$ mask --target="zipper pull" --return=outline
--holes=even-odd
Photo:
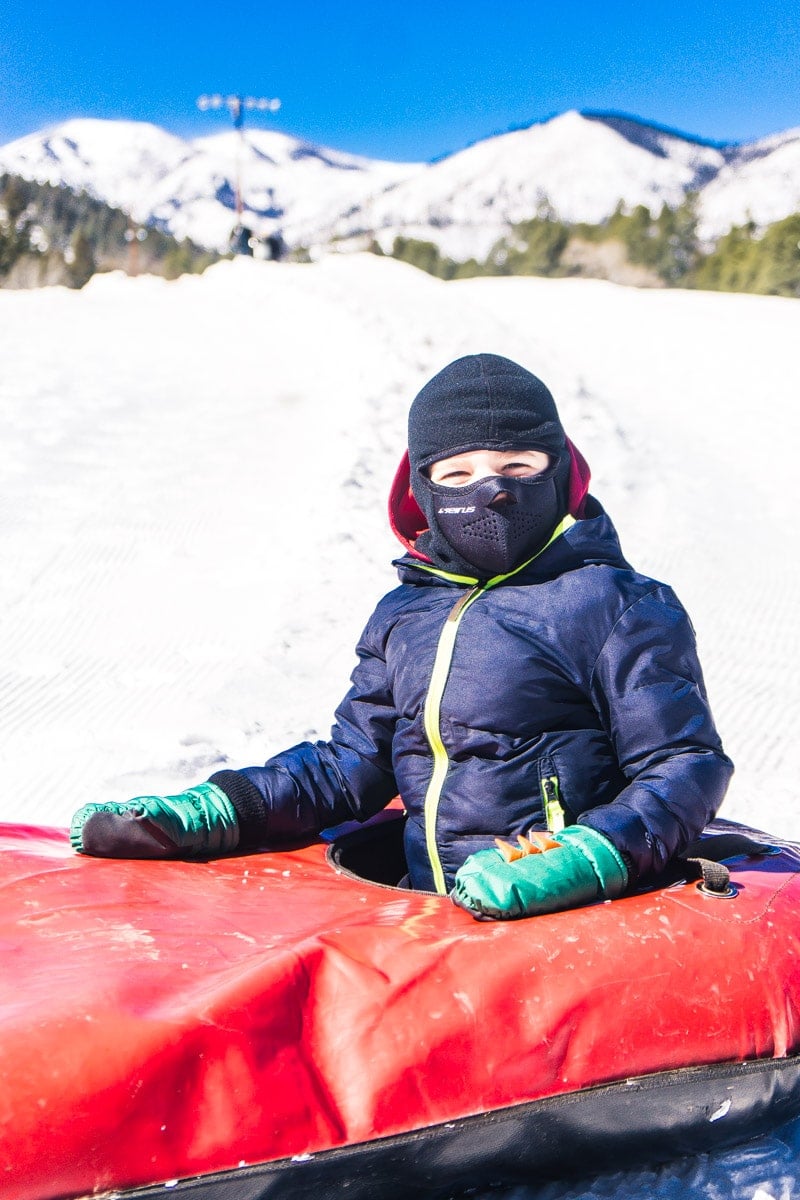
[[[554,775],[542,779],[541,786],[544,810],[547,827],[550,833],[557,833],[565,828],[565,812],[561,802],[558,777]]]

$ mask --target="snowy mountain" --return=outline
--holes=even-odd
[[[662,204],[678,205],[688,191],[698,191],[701,235],[710,239],[749,219],[762,226],[800,210],[800,128],[747,144],[717,146],[629,118],[571,111],[546,121],[488,138],[431,164],[382,162],[335,151],[273,131],[253,129],[185,140],[145,123],[74,120],[0,147],[0,169],[44,181],[83,189],[145,221],[209,247],[225,248],[235,217],[237,186],[241,189],[246,224],[264,235],[279,229],[288,243],[323,246],[335,239],[348,248],[358,248],[376,236],[386,250],[398,234],[433,241],[450,257],[483,257],[512,224],[548,210],[567,221],[602,222],[621,201],[628,209],[641,203],[658,212]]]
[[[246,224],[265,235],[279,228],[290,243],[302,242],[333,217],[362,204],[372,193],[378,193],[422,169],[421,164],[389,163],[330,150],[274,131],[249,129],[241,137],[234,131],[186,141],[148,123],[73,119],[48,130],[19,139],[0,149],[0,170],[45,182],[83,190],[130,213],[136,222],[151,222],[179,237],[189,236],[200,245],[225,249],[235,218],[237,182],[241,188]]]
[[[10,143],[0,150],[0,169],[45,183],[63,184],[75,190],[84,190],[111,205],[131,212],[137,220],[149,209],[150,191],[183,162],[191,153],[189,146],[181,139],[152,124],[122,121],[73,120]]]
[[[700,232],[704,237],[715,238],[726,232],[733,225],[739,225],[751,220],[763,227],[800,210],[800,127],[740,147],[702,192],[700,212],[701,218]]]
[[[640,203],[657,210],[665,203],[678,205],[688,190],[700,190],[726,163],[725,151],[630,121],[588,116],[571,111],[541,124],[489,138],[432,165],[370,203],[368,220],[362,209],[333,227],[339,237],[354,233],[362,223],[377,230],[384,248],[397,234],[434,240],[445,253],[455,258],[484,257],[512,223],[524,220],[547,208],[566,221],[599,222],[611,215],[620,201],[630,208]]]

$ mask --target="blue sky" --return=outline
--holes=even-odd
[[[216,132],[227,124],[225,114],[201,114],[194,105],[199,93],[217,91],[280,97],[281,112],[252,121],[341,149],[398,160],[428,159],[455,150],[481,137],[574,108],[625,112],[710,139],[742,141],[800,124],[800,4],[731,0],[724,3],[562,3],[513,0],[443,2],[338,0],[336,4],[299,0],[287,5],[168,0],[162,5],[123,6],[107,0],[7,2],[0,20],[0,143],[74,116],[150,120],[182,135]]]

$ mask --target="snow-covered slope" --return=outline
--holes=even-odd
[[[800,211],[800,127],[738,148],[737,152],[703,191],[699,210],[701,235],[713,239],[725,233],[733,225],[740,225],[752,219],[760,228]]]
[[[148,215],[150,190],[164,179],[191,154],[190,148],[183,140],[152,124],[140,122],[93,120],[70,120],[43,132],[29,135],[0,148],[0,170],[55,185],[63,184],[75,190],[85,190],[112,205],[129,211],[139,220]]]
[[[352,254],[305,266],[234,261],[171,283],[149,277],[97,276],[82,290],[0,291],[0,819],[64,825],[81,802],[180,788],[221,767],[253,763],[305,736],[325,736],[352,665],[355,640],[379,596],[395,584],[384,497],[402,448],[409,400],[423,381],[457,355],[487,350],[513,356],[541,374],[556,392],[566,426],[594,468],[593,492],[611,510],[630,560],[674,585],[693,616],[713,707],[737,772],[724,812],[800,838],[800,634],[796,614],[800,567],[791,540],[794,476],[800,449],[800,304],[775,297],[631,290],[592,280],[492,279],[445,283],[392,260]],[[502,1200],[764,1199],[796,1196],[800,1121],[780,1133],[727,1152],[576,1183],[511,1189]],[[767,432],[753,433],[754,397]]]
[[[688,190],[698,189],[726,163],[724,152],[636,122],[588,116],[572,111],[543,123],[487,139],[430,166],[372,202],[367,213],[359,212],[335,225],[339,235],[355,232],[364,225],[379,230],[386,249],[397,233],[435,241],[445,253],[459,259],[485,256],[496,240],[508,231],[509,226],[549,208],[566,221],[599,222],[609,216],[620,202],[629,207],[642,203],[658,211],[664,203],[678,205]]]
[[[346,680],[355,638],[378,593],[393,583],[388,561],[396,549],[385,525],[384,496],[403,446],[406,405],[423,379],[459,354],[484,349],[507,353],[539,371],[558,395],[568,429],[594,466],[595,492],[614,514],[630,557],[650,573],[673,581],[696,621],[713,701],[738,771],[731,795],[733,812],[800,833],[800,743],[800,637],[792,608],[800,567],[786,551],[784,524],[800,439],[796,400],[800,387],[800,306],[791,300],[674,291],[645,293],[589,280],[492,279],[445,284],[392,260],[353,254],[302,267],[237,261],[171,284],[149,277],[98,276],[82,291],[0,292],[0,554],[7,568],[0,576],[0,752],[4,780],[0,813],[65,821],[77,794],[124,796],[133,787],[172,787],[223,759],[254,760],[313,729],[323,731]],[[752,397],[762,397],[769,426],[767,471],[751,465],[765,439],[752,438]]]
[[[0,148],[0,169],[44,182],[81,189],[132,214],[136,221],[153,221],[180,237],[189,236],[199,244],[225,250],[234,220],[237,183],[241,188],[246,224],[264,234],[279,228],[290,242],[303,241],[331,219],[422,168],[417,164],[383,162],[331,150],[271,130],[249,129],[185,141],[151,124],[94,120],[71,120],[43,132],[29,135]]]
[[[279,230],[289,243],[323,247],[335,238],[346,248],[361,248],[376,235],[386,250],[398,234],[432,241],[453,258],[483,257],[512,224],[548,209],[567,221],[598,222],[609,216],[617,205],[678,205],[688,191],[698,192],[702,235],[711,239],[749,218],[762,226],[800,209],[800,130],[792,130],[747,145],[719,147],[628,118],[571,112],[523,129],[491,137],[431,164],[381,162],[334,151],[277,132],[255,128],[184,141],[150,124],[77,119],[0,147],[0,169],[85,190],[132,213],[136,221],[148,221],[207,246],[225,249],[234,221],[237,182],[241,190],[247,225],[264,235]]]
[[[203,245],[225,246],[230,230],[238,178],[240,182],[246,224],[265,234],[277,228],[292,245],[316,239],[318,229],[329,221],[331,213],[341,214],[422,169],[421,165],[371,160],[310,144],[274,131],[250,129],[242,137],[232,131],[192,141],[192,154],[165,178],[150,202],[152,217],[180,236],[189,236]]]

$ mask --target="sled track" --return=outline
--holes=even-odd
[[[298,268],[238,263],[174,285],[100,278],[80,294],[58,290],[0,295],[4,375],[0,390],[0,543],[8,568],[0,581],[2,678],[0,732],[9,788],[2,815],[64,823],[74,806],[71,790],[123,798],[133,777],[180,785],[194,757],[261,757],[312,730],[324,733],[352,662],[352,645],[375,600],[393,581],[385,563],[396,550],[384,525],[384,495],[402,440],[408,400],[422,381],[451,357],[481,349],[510,355],[539,370],[557,393],[569,428],[595,468],[595,490],[620,527],[625,551],[642,569],[672,582],[694,618],[714,710],[738,770],[729,801],[744,819],[756,790],[765,824],[800,772],[795,728],[800,704],[800,645],[794,613],[799,567],[787,548],[781,520],[789,502],[781,490],[797,455],[797,306],[758,298],[632,291],[588,281],[476,280],[446,284],[396,263],[365,256]],[[761,395],[775,435],[755,468],[741,446],[753,395]],[[53,337],[32,351],[27,332],[46,321]],[[300,439],[300,459],[283,453]]]

